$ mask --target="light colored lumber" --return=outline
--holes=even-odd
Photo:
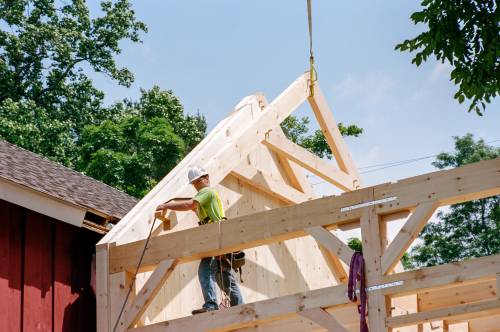
[[[411,314],[393,317],[387,319],[387,326],[395,328],[415,324],[419,324],[435,320],[443,319],[454,322],[463,321],[475,318],[483,317],[495,314],[500,313],[500,299],[494,299],[496,300],[491,300],[467,304],[458,305],[453,307],[438,309],[430,311]]]
[[[495,285],[495,280],[487,280],[487,281],[465,284],[456,284],[455,287],[450,287],[439,289],[434,289],[418,292],[418,307],[420,311],[427,311],[461,304],[481,301],[496,298]]]
[[[165,259],[177,258],[187,261],[290,239],[304,236],[306,227],[338,225],[360,219],[362,209],[341,212],[341,208],[380,198],[367,195],[372,192],[376,192],[379,186],[344,193],[339,195],[309,201],[296,205],[234,218],[224,222],[220,225],[214,224],[157,236],[151,239],[143,260],[144,265],[156,264]],[[456,169],[439,171],[439,176],[434,173],[413,178],[411,182],[404,181],[409,189],[418,189],[423,192],[433,192],[433,200],[460,203],[465,196],[479,199],[500,193],[500,177],[492,177],[500,168],[500,158],[471,164]],[[112,247],[110,253],[110,272],[112,273],[133,267],[144,246],[144,239],[127,244]],[[401,182],[384,185],[384,192],[394,192],[391,186],[397,187],[398,200],[374,206],[377,211],[382,210],[386,214],[415,206],[420,203],[428,201],[427,197],[414,196],[414,191],[401,190]],[[482,172],[489,181],[478,180],[473,186],[457,186],[456,177],[460,174],[462,181],[469,183],[469,179],[476,179],[476,172]]]
[[[343,190],[349,191],[355,189],[354,178],[350,175],[322,159],[305,149],[289,140],[283,135],[278,132],[272,131],[266,136],[266,139],[263,143],[277,153],[289,159],[330,183]]]
[[[382,249],[380,231],[380,217],[377,215],[374,206],[363,208],[363,214],[360,221],[362,238],[363,252],[363,256],[365,264],[365,277],[367,284],[378,284],[382,281],[381,262]],[[368,324],[370,332],[386,332],[385,324],[385,320],[388,315],[388,309],[385,296],[379,291],[373,291],[368,294],[367,308],[368,312]]]
[[[343,283],[348,283],[348,275],[346,270],[344,266],[341,262],[339,258],[331,253],[331,251],[326,248],[318,243],[318,246],[333,276],[338,284]]]
[[[120,327],[126,329],[134,325],[139,319],[172,273],[177,263],[171,259],[169,260],[165,260],[160,263],[137,294],[137,296],[131,301],[128,304],[120,322]]]
[[[338,305],[357,305],[350,303],[346,296],[346,285],[340,285],[281,297],[242,305],[182,318],[172,320],[129,330],[136,332],[151,332],[188,331],[192,332],[219,331],[224,331],[252,326],[273,320],[288,318],[302,311],[317,308],[332,307]]]
[[[326,248],[332,253],[336,256],[340,258],[346,265],[350,266],[350,261],[354,251],[351,249],[337,237],[329,231],[324,228],[320,226],[308,228],[305,230],[319,243]]]
[[[361,187],[362,185],[358,171],[353,161],[343,138],[338,128],[338,126],[329,107],[325,97],[318,84],[316,87],[314,96],[310,96],[308,100],[328,144],[341,170],[353,176],[356,182],[355,187]]]
[[[126,226],[120,230],[119,236],[112,230],[102,242],[114,241],[118,244],[145,238],[147,234],[146,224],[148,216],[154,212],[156,206],[170,197],[185,197],[194,193],[186,178],[187,169],[189,165],[198,165],[205,168],[209,173],[212,185],[218,184],[252,151],[263,141],[267,132],[277,126],[289,115],[307,99],[307,74],[303,74],[296,80],[263,110],[260,109],[259,96],[253,96],[245,102],[241,109],[232,116],[230,122],[226,123],[216,135],[205,138],[201,143],[203,148],[196,148],[159,182],[122,220]],[[134,227],[135,232],[127,232],[126,229]]]
[[[500,272],[496,274],[496,294],[499,299],[500,297]]]
[[[134,287],[132,278],[131,274],[127,271],[123,271],[119,273],[109,275],[110,295],[110,317],[111,327],[112,331],[119,332],[125,331],[125,328],[120,326],[117,322],[119,316],[128,293],[130,286]],[[133,288],[129,295],[128,301],[133,301],[135,297],[135,292]],[[123,318],[123,312],[121,316]],[[115,331],[115,325],[117,326]]]
[[[108,245],[106,244],[96,246],[96,307],[97,331],[102,332],[107,332],[111,331],[110,322],[109,290],[109,275],[108,252]]]
[[[288,203],[297,204],[308,200],[308,197],[303,193],[281,181],[274,179],[260,170],[250,165],[245,161],[231,172],[231,174],[248,184],[270,195]]]
[[[500,272],[500,254],[476,258],[461,262],[457,262],[405,272],[384,276],[381,283],[389,283],[403,281],[402,285],[381,289],[382,293],[386,295],[401,295],[424,291],[428,289],[440,289],[444,287],[455,287],[459,284],[464,284],[472,282],[481,282],[495,279],[495,275]]]
[[[394,239],[384,253],[382,259],[382,269],[383,273],[388,273],[397,263],[401,258],[411,244],[418,236],[429,219],[433,214],[440,204],[436,201],[429,201],[418,204],[414,212],[405,223]]]
[[[341,324],[330,314],[321,308],[313,308],[315,309],[306,310],[299,312],[299,315],[308,319],[329,331],[334,332],[348,332],[348,330]]]

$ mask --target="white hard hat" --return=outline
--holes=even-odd
[[[204,169],[202,167],[196,166],[191,166],[188,171],[188,175],[189,183],[191,183],[196,180],[203,176],[208,175],[208,172]]]

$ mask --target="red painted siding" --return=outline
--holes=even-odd
[[[0,201],[0,326],[6,326],[8,332],[20,331],[27,332],[36,331],[63,332],[95,331],[95,294],[91,287],[91,263],[95,244],[99,238],[97,234],[50,218],[4,201]]]

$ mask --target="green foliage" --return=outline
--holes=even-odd
[[[347,244],[351,249],[355,251],[362,252],[362,242],[360,239],[353,237],[354,238],[349,238]]]
[[[77,158],[75,142],[84,126],[90,124],[97,124],[110,117],[107,109],[101,107],[103,97],[103,93],[94,88],[84,70],[91,70],[104,74],[124,86],[130,86],[134,75],[126,68],[118,67],[113,58],[122,51],[118,43],[124,40],[139,42],[139,33],[146,30],[145,24],[137,20],[128,0],[108,1],[101,1],[101,15],[90,15],[84,0],[61,1],[49,0],[38,0],[12,1],[0,0],[0,107],[3,112],[9,111],[13,113],[8,115],[8,128],[6,119],[2,125],[0,138],[7,139],[13,143],[49,157],[71,167]],[[18,138],[8,129],[33,135],[31,142],[23,138]],[[26,121],[29,117],[35,118],[34,122]],[[33,108],[30,112],[27,107]]]
[[[205,117],[199,114],[195,115],[185,115],[183,106],[179,100],[171,90],[161,90],[158,86],[154,86],[151,90],[141,90],[141,98],[137,101],[126,100],[120,105],[115,105],[115,107],[122,108],[124,112],[139,115],[143,120],[147,121],[153,118],[165,118],[173,129],[175,133],[181,137],[184,141],[188,152],[193,148],[205,137],[207,127]]]
[[[313,133],[309,135],[309,125],[310,121],[308,117],[298,118],[292,115],[291,115],[282,122],[281,127],[288,138],[295,143],[305,148],[311,152],[322,158],[327,156],[328,160],[332,158],[332,153],[321,130],[317,130]],[[346,127],[341,123],[339,123],[338,128],[343,136],[351,136],[358,137],[364,130],[354,125],[350,125]]]
[[[500,252],[500,195],[489,198],[467,202],[450,206],[450,210],[446,212],[439,212],[437,216],[440,221],[432,221],[427,224],[419,237],[422,242],[411,250],[409,260],[412,267],[429,266],[463,260],[468,258],[496,254]],[[455,153],[440,153],[433,165],[439,168],[456,167],[486,159],[492,159],[500,156],[500,149],[489,146],[482,140],[475,141],[472,135],[468,134],[463,137],[455,137]]]
[[[78,142],[81,148],[78,169],[88,175],[139,198],[144,196],[162,178],[197,144],[202,140],[206,132],[206,122],[204,117],[199,114],[195,116],[185,115],[183,106],[171,90],[165,91],[156,86],[149,90],[141,90],[141,96],[138,101],[126,100],[114,104],[110,108],[109,114],[114,114],[113,118],[98,125],[86,126]]]
[[[170,170],[184,157],[185,147],[183,140],[178,136],[165,118],[155,117],[144,122],[138,115],[129,114],[118,121],[105,121],[99,126],[87,126],[83,131],[81,138],[81,154],[78,166],[80,170],[84,171],[87,175],[100,180],[133,196],[142,197]]]
[[[412,62],[418,66],[433,55],[442,63],[446,61],[452,65],[453,69],[450,78],[459,88],[454,97],[462,104],[466,98],[470,100],[469,111],[474,109],[480,116],[485,109],[486,105],[500,92],[500,23],[500,8],[496,0],[423,0],[421,4],[424,9],[411,15],[411,19],[415,24],[422,23],[428,25],[428,30],[423,32],[414,38],[397,45],[395,50],[416,52]]]

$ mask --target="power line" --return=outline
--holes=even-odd
[[[359,169],[369,169],[359,173],[364,174],[373,172],[385,169],[394,167],[408,164],[427,159],[435,157],[440,154],[433,154],[435,155],[430,155],[419,157],[403,160],[391,162],[360,167]],[[322,180],[316,183],[313,183],[310,185],[315,186],[326,182],[328,181]],[[497,142],[500,142],[500,139],[489,141],[484,144],[489,144]],[[491,146],[494,148],[500,147],[500,146]]]

